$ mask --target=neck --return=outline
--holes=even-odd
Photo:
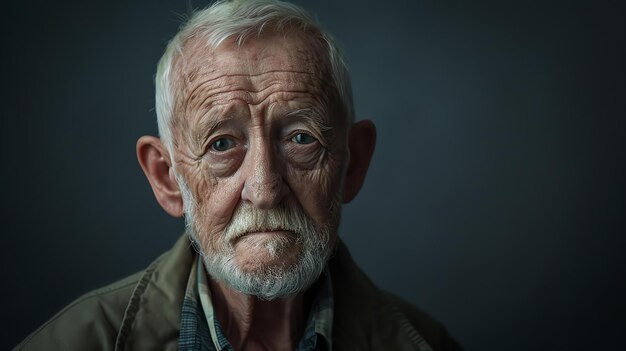
[[[295,349],[304,331],[306,314],[308,302],[303,292],[289,297],[276,299],[271,301],[260,300],[257,297],[243,294],[231,288],[226,284],[210,279],[210,285],[213,305],[218,320],[226,337],[235,349],[256,350],[291,350]]]

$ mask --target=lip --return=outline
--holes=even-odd
[[[248,232],[244,234],[243,235],[243,236],[248,235],[279,235],[277,234],[286,235],[291,235],[295,234],[291,231],[287,230],[266,230],[268,231],[262,230],[264,231],[258,231]]]
[[[245,237],[255,236],[259,236],[264,237],[262,236],[270,237],[278,235],[293,236],[295,236],[294,232],[287,230],[264,230],[262,231],[253,231],[244,233],[240,235],[235,238],[235,242]]]

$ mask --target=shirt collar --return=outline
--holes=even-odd
[[[210,350],[229,351],[233,349],[221,330],[220,324],[216,318],[212,302],[208,279],[201,256],[198,255],[192,266],[185,295],[185,300],[192,300],[187,302],[187,306],[195,306],[195,318],[190,318],[189,312],[185,319],[184,307],[181,316],[181,340],[179,340],[179,350],[183,342],[183,336],[190,340],[192,334],[190,329],[194,329],[195,333],[205,337],[196,337],[196,344],[205,346],[200,350]],[[314,350],[331,350],[333,314],[333,291],[329,272],[326,269],[317,281],[310,289],[314,295],[307,321],[307,326],[298,346],[297,351]],[[183,325],[184,319],[196,321],[195,326]],[[185,326],[188,330],[184,330]]]

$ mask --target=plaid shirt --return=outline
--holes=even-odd
[[[235,351],[223,333],[219,323],[215,316],[206,272],[200,256],[198,255],[192,266],[189,277],[181,312],[180,333],[178,350],[209,351]],[[315,295],[305,331],[296,351],[306,351],[331,350],[331,339],[333,307],[332,283],[328,272],[326,270],[313,287]]]

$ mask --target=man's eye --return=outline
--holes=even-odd
[[[292,141],[299,144],[309,144],[315,142],[316,140],[314,137],[308,134],[304,133],[298,133],[291,138]]]
[[[211,150],[212,149],[219,152],[226,151],[234,147],[235,145],[234,141],[230,139],[224,138],[219,138],[221,139],[217,139],[211,146]]]

